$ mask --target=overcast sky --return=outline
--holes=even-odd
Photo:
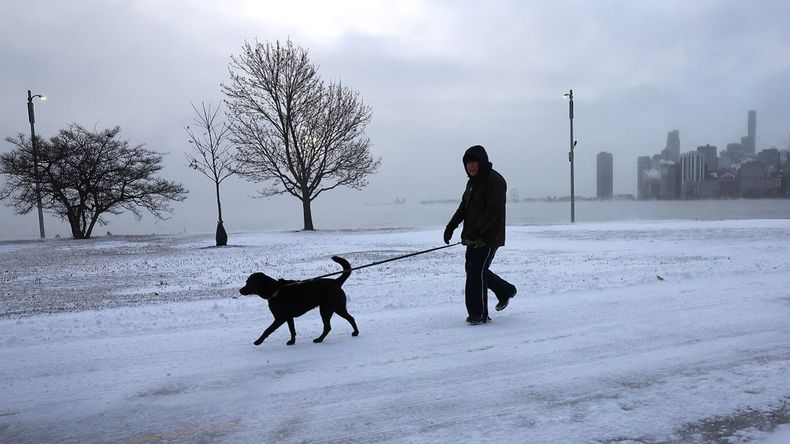
[[[636,157],[660,152],[670,130],[679,129],[683,153],[708,143],[722,148],[746,134],[747,111],[757,110],[757,149],[790,145],[790,2],[785,0],[541,1],[221,1],[3,0],[0,22],[0,136],[29,135],[26,105],[26,90],[49,96],[46,102],[36,102],[36,133],[48,138],[71,122],[100,129],[121,125],[123,138],[167,154],[163,175],[184,184],[192,192],[185,202],[176,204],[173,220],[186,220],[205,212],[215,222],[211,182],[186,167],[184,152],[190,149],[184,129],[194,116],[190,103],[222,101],[219,84],[228,81],[229,56],[239,53],[244,40],[263,42],[289,38],[307,50],[323,78],[340,81],[358,91],[374,111],[368,134],[383,165],[364,191],[332,191],[318,198],[325,201],[355,199],[366,203],[459,197],[466,179],[459,160],[464,150],[475,143],[485,145],[493,163],[522,198],[569,195],[568,102],[562,95],[572,88],[575,96],[576,192],[583,197],[595,195],[595,154],[604,150],[614,154],[614,193],[636,193]],[[294,199],[250,200],[256,186],[234,178],[225,183],[224,196],[230,209],[235,205],[300,208]],[[36,237],[35,215],[18,216],[7,206],[1,207],[0,220],[12,237]],[[12,150],[3,140],[0,152]],[[48,225],[64,224],[48,219]]]

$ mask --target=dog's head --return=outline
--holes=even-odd
[[[257,295],[264,299],[269,299],[277,290],[280,286],[277,280],[274,279],[261,272],[251,274],[247,279],[246,284],[238,291],[243,295]]]

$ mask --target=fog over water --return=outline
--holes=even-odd
[[[576,201],[576,224],[612,221],[767,219],[790,218],[790,199],[766,199],[758,200],[739,199],[735,200],[671,201]],[[425,204],[408,201],[402,204],[322,201],[315,201],[313,213],[316,230],[376,229],[381,228],[408,228],[443,227],[456,209],[456,203]],[[268,201],[263,199],[249,199],[247,207],[225,214],[225,226],[230,233],[239,232],[274,230],[296,231],[302,228],[301,205],[294,199]],[[170,220],[155,222],[151,216],[137,222],[129,215],[118,216],[108,227],[96,227],[95,236],[104,236],[109,230],[113,235],[148,234],[212,233],[217,225],[210,211],[204,218],[195,218],[185,214],[175,214]],[[514,225],[570,224],[570,202],[523,201],[507,204],[507,224]],[[31,215],[17,217],[30,219],[24,226],[13,226],[3,232],[2,240],[17,239],[35,239],[38,234],[37,220]],[[70,237],[68,225],[52,218],[47,227],[49,237]]]

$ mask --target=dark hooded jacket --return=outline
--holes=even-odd
[[[469,178],[460,205],[448,224],[448,228],[454,229],[464,222],[461,238],[465,240],[482,240],[487,247],[499,247],[505,244],[505,212],[507,184],[503,176],[493,169],[485,149],[478,144],[469,148],[465,153],[462,160],[466,172],[466,161],[473,159],[479,161],[479,169],[477,175]]]

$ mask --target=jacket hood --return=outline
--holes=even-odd
[[[492,164],[489,160],[487,153],[482,145],[476,145],[467,149],[462,159],[464,170],[466,173],[466,163],[470,160],[477,160],[479,164],[478,176],[481,177],[488,175],[492,168]]]

